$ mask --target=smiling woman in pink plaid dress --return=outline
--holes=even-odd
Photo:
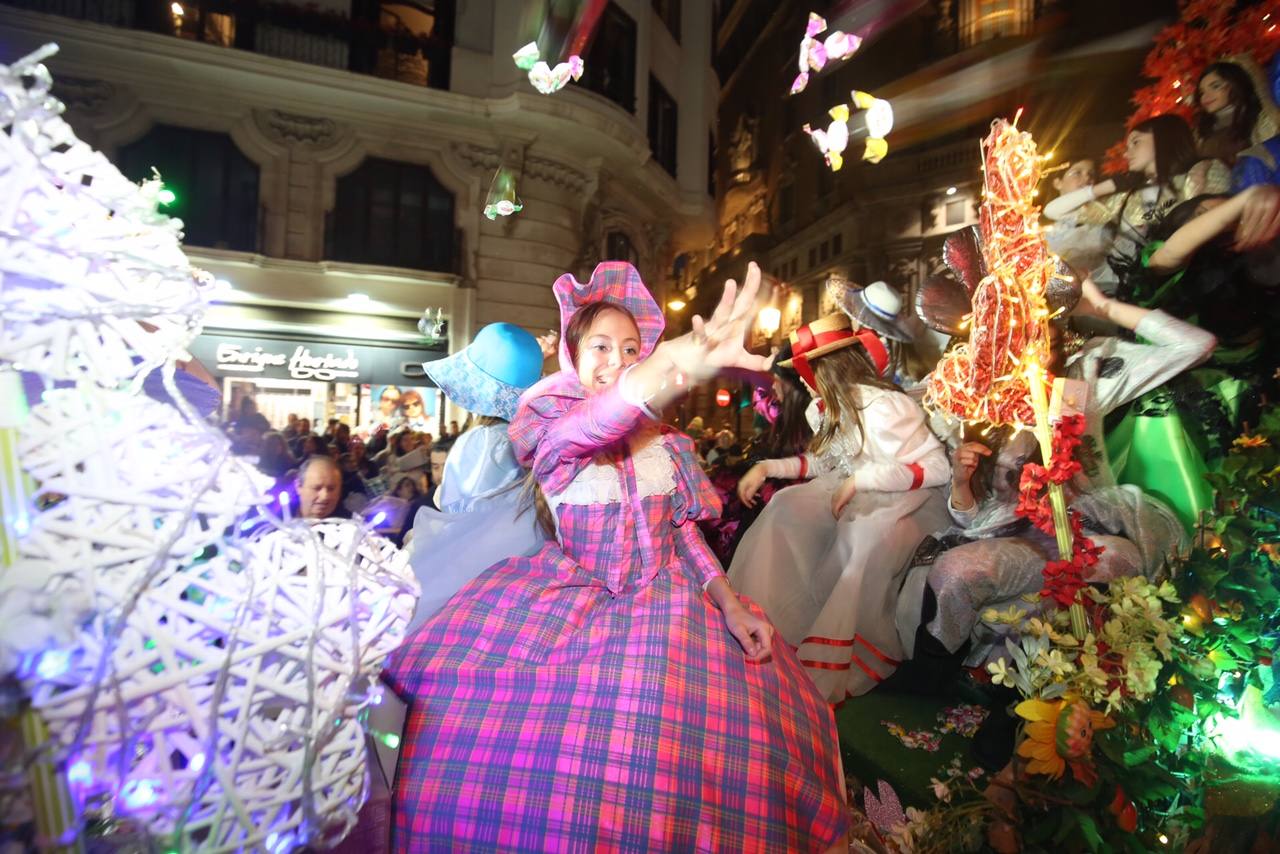
[[[789,649],[773,642],[773,629],[756,605],[737,599],[694,522],[717,515],[720,506],[686,436],[660,426],[652,415],[684,389],[729,367],[767,368],[767,360],[741,348],[760,276],[753,263],[740,296],[731,282],[714,315],[685,336],[659,344],[664,319],[632,266],[608,261],[583,285],[567,274],[554,284],[562,315],[561,370],[524,393],[510,431],[518,459],[533,470],[557,536],[536,555],[497,563],[465,588],[407,641],[390,672],[391,682],[411,704],[395,792],[394,850],[610,852],[673,851],[823,851],[843,846],[847,824],[832,713]]]

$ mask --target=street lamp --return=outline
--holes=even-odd
[[[760,310],[757,318],[759,327],[761,331],[770,340],[780,327],[781,313],[779,309],[771,305]]]

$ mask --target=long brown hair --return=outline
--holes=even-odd
[[[624,315],[638,328],[634,315],[623,305],[606,300],[600,300],[580,306],[565,325],[564,340],[572,366],[576,368],[581,342],[599,316],[608,311],[615,311]],[[526,476],[522,497],[522,513],[531,505],[534,510],[537,522],[549,538],[556,538],[556,520],[543,491],[531,470]]]
[[[822,399],[826,410],[822,425],[811,442],[810,450],[817,455],[827,448],[841,429],[853,424],[861,436],[865,430],[859,413],[863,409],[860,385],[896,391],[902,391],[894,382],[879,376],[871,360],[862,347],[854,344],[818,357],[811,362],[817,384],[817,392]]]
[[[1248,72],[1238,64],[1228,61],[1220,61],[1208,65],[1198,79],[1193,98],[1195,113],[1196,129],[1202,139],[1207,139],[1213,135],[1216,129],[1216,116],[1203,109],[1200,103],[1200,85],[1209,74],[1215,74],[1224,80],[1229,86],[1228,104],[1236,108],[1228,126],[1230,135],[1246,146],[1250,144],[1255,125],[1261,110],[1261,103]]]

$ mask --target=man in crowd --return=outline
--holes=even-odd
[[[299,498],[299,514],[302,518],[313,519],[329,518],[337,515],[339,501],[342,494],[343,480],[342,472],[337,463],[329,456],[314,455],[306,459],[299,469],[297,477],[297,490]]]

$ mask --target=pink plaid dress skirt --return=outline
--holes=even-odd
[[[558,374],[531,390],[510,430],[519,455],[532,469],[555,506],[560,538],[532,557],[509,559],[485,571],[416,632],[397,654],[388,678],[411,704],[394,797],[395,851],[724,852],[823,851],[842,839],[847,827],[832,712],[785,644],[776,641],[770,662],[749,663],[702,584],[722,572],[693,522],[718,512],[717,502],[685,436],[640,429],[647,419],[612,391],[586,398]],[[649,460],[667,460],[655,484],[632,462],[640,447]]]

